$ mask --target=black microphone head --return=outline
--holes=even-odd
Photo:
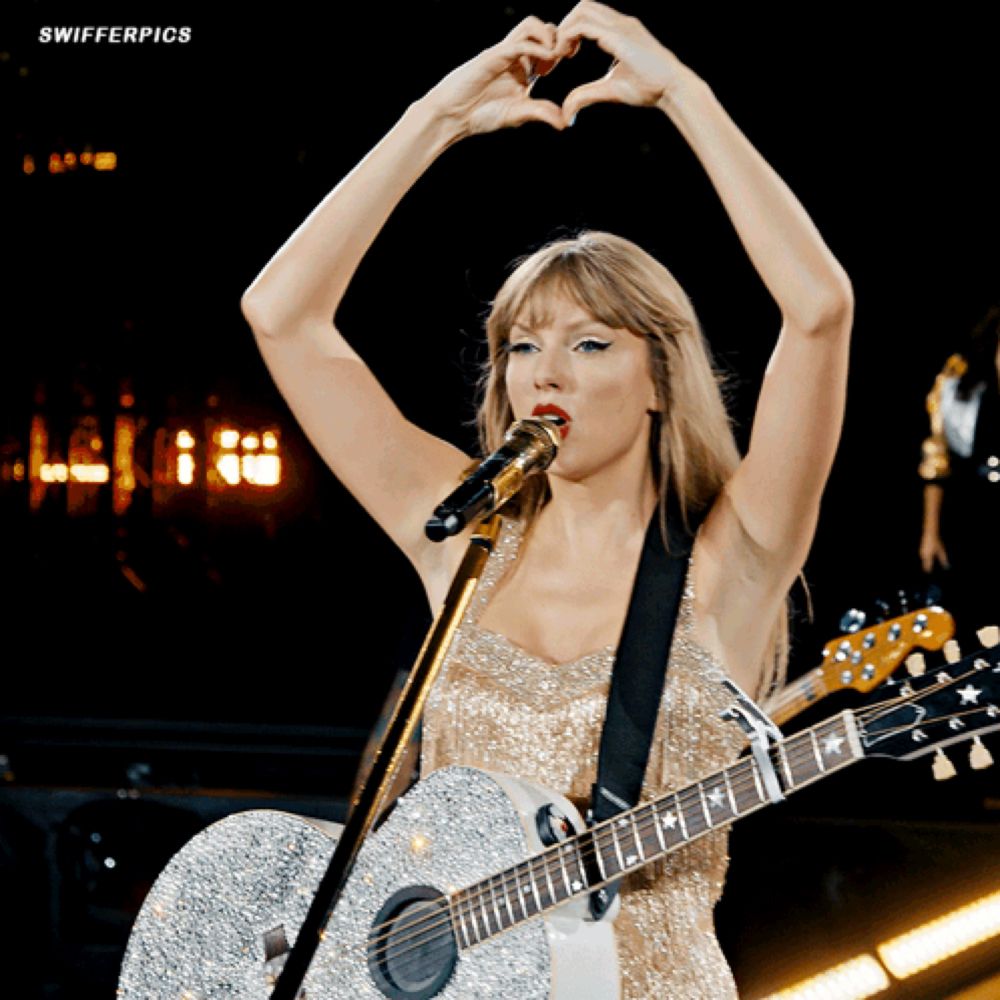
[[[464,522],[454,513],[447,514],[442,518],[436,514],[425,523],[425,534],[428,539],[437,543],[460,533],[464,526]]]

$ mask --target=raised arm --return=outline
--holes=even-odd
[[[571,57],[582,38],[592,39],[616,59],[606,77],[570,92],[562,106],[568,122],[587,104],[608,100],[660,109],[672,120],[704,167],[760,277],[780,308],[783,322],[759,398],[748,453],[705,520],[698,537],[695,582],[699,638],[723,662],[746,691],[761,693],[771,626],[783,612],[784,597],[804,563],[815,532],[821,495],[829,474],[840,433],[845,402],[849,334],[854,314],[851,284],[794,195],[733,122],[707,84],[650,34],[639,21],[596,2],[583,2],[559,24],[558,55]]]
[[[617,59],[605,77],[569,93],[562,108],[569,121],[587,104],[605,100],[657,107],[670,117],[704,167],[756,269],[780,309],[784,323],[766,373],[755,416],[748,454],[727,488],[725,502],[738,520],[738,528],[766,566],[769,585],[784,593],[804,561],[815,530],[820,498],[831,467],[843,419],[853,298],[850,282],[798,200],[733,122],[707,84],[659,42],[637,21],[601,4],[588,2],[577,5],[559,26],[559,54],[571,56],[580,38],[591,38]]]
[[[527,17],[502,41],[453,71],[423,98],[414,103],[375,148],[329,193],[274,256],[243,296],[242,308],[274,380],[306,434],[330,468],[414,563],[433,602],[457,559],[455,544],[434,545],[424,538],[423,523],[436,502],[454,487],[469,460],[460,450],[414,426],[405,419],[333,323],[341,299],[362,258],[400,199],[443,151],[463,137],[537,119],[562,129],[562,117],[554,104],[529,98],[531,74],[551,69],[555,27]]]

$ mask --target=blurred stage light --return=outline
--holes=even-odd
[[[862,1000],[876,995],[890,986],[890,981],[884,969],[873,956],[865,954],[846,961],[815,976],[768,996],[763,1000]]]
[[[40,477],[41,481],[47,483],[66,482],[68,478],[68,467],[63,463],[42,463],[40,471]]]
[[[194,471],[195,465],[193,456],[188,453],[182,453],[177,456],[177,481],[183,485],[191,485],[194,480]]]
[[[254,484],[260,486],[275,486],[280,482],[280,459],[278,455],[270,454],[256,456]]]
[[[233,453],[221,455],[216,464],[220,474],[227,484],[232,485],[237,485],[241,482],[240,463],[239,456]]]
[[[83,483],[107,483],[109,479],[109,467],[102,463],[74,463],[69,469],[70,477],[74,482]]]
[[[878,952],[884,963],[897,978],[904,979],[957,954],[1000,934],[1000,890],[879,945]]]

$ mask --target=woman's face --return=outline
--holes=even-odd
[[[548,296],[540,313],[548,318],[547,324],[531,330],[523,313],[512,327],[509,338],[506,385],[515,420],[549,411],[567,420],[560,429],[564,440],[549,474],[576,481],[620,463],[627,455],[647,460],[651,410],[659,409],[649,366],[649,353],[645,340],[624,329],[607,327],[561,293]]]

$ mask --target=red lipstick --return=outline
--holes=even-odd
[[[556,421],[560,435],[564,440],[569,433],[571,418],[564,410],[554,404],[548,403],[536,405],[532,412],[532,416],[550,416],[558,418]]]

